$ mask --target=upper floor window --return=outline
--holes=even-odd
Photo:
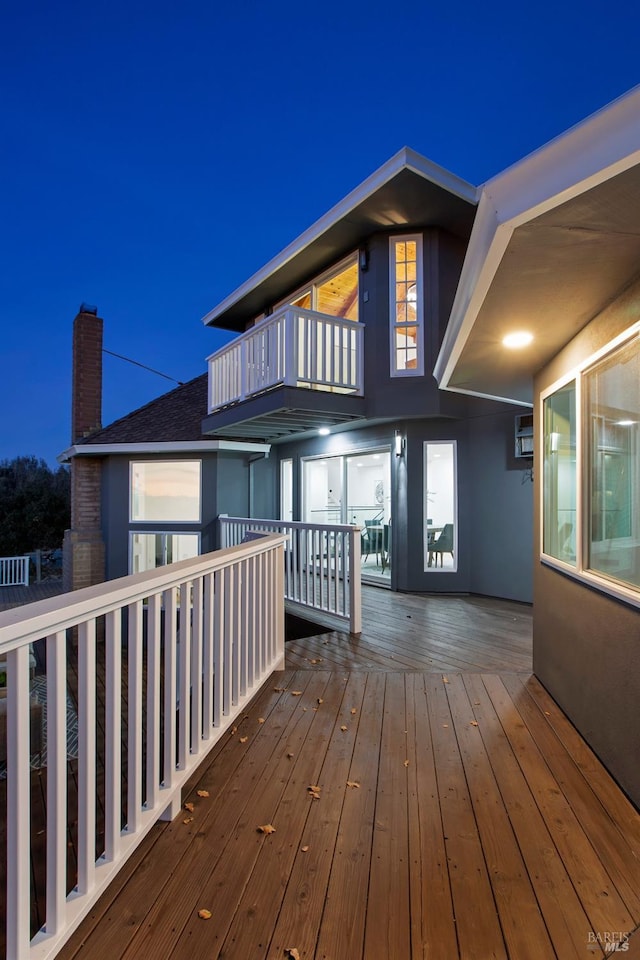
[[[200,522],[201,461],[177,461],[150,461],[132,462],[130,466],[130,520],[142,522]]]
[[[276,305],[276,310],[286,302],[303,309],[313,310],[331,316],[358,321],[358,268],[357,255],[353,254],[318,277],[308,286],[297,291],[280,304]]]
[[[391,376],[415,376],[424,374],[423,302],[424,298],[422,268],[422,238],[419,234],[409,236],[398,236],[390,238],[390,296]]]

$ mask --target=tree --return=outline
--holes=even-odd
[[[70,478],[68,469],[62,466],[53,471],[44,460],[31,456],[24,456],[9,460],[0,461],[0,556],[21,555],[39,549],[51,550],[61,546],[65,530],[70,524]]]

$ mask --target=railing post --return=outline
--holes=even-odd
[[[29,739],[30,735],[28,677],[29,663],[27,646],[8,652],[7,659],[11,679],[7,692],[7,914],[7,957],[21,960],[29,955],[30,925],[30,796]]]
[[[284,315],[284,371],[283,384],[290,386],[295,386],[298,379],[298,326],[297,315],[293,309],[288,309]]]
[[[356,635],[361,634],[362,624],[361,593],[361,528],[355,526],[349,534],[349,589],[350,611],[350,633]]]
[[[246,398],[248,390],[247,379],[248,368],[247,345],[246,340],[241,340],[240,345],[240,400],[244,400]]]

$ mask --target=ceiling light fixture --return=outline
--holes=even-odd
[[[502,341],[504,346],[511,349],[518,349],[529,345],[533,339],[533,335],[526,331],[515,331],[505,336]]]
[[[327,427],[323,427],[319,428],[318,433],[321,436],[326,436],[330,434],[330,429]]]

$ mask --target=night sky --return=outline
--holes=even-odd
[[[95,304],[105,322],[105,347],[185,381],[206,370],[205,357],[223,344],[227,336],[204,328],[200,318],[405,144],[476,186],[630,89],[639,81],[637,66],[640,6],[626,2],[603,4],[540,0],[535,4],[347,3],[163,2],[5,0],[0,11],[0,370],[4,408],[0,431],[0,459],[32,454],[51,462],[70,442],[71,328],[80,302]],[[171,383],[107,355],[105,359],[103,420],[105,424],[171,388]]]

